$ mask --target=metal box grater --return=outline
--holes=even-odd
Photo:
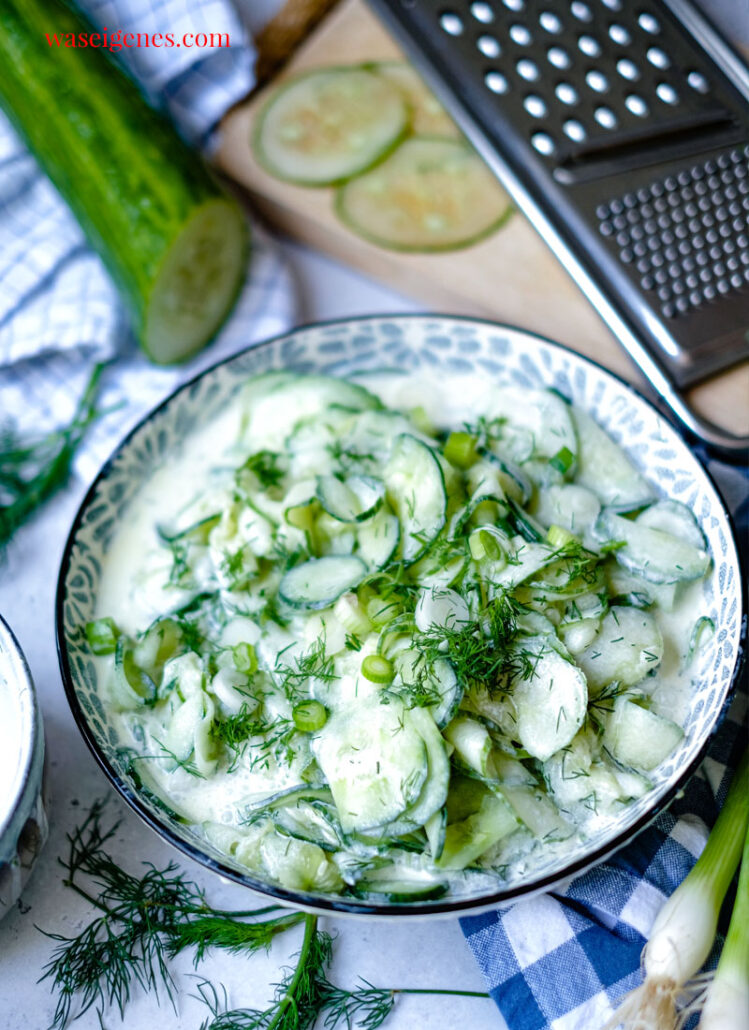
[[[749,357],[749,70],[689,0],[392,0],[370,0],[469,138],[676,415],[689,430],[718,450],[737,453],[748,443],[708,423],[690,409],[680,391]]]

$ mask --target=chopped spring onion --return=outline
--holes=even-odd
[[[86,638],[91,651],[96,655],[109,655],[115,652],[120,633],[119,629],[113,619],[109,617],[105,617],[87,622],[85,629]]]
[[[396,602],[387,600],[381,597],[376,595],[367,602],[367,617],[376,629],[392,621],[394,617],[398,614],[399,606]]]
[[[469,547],[472,557],[476,562],[486,559],[496,562],[501,562],[506,557],[506,553],[500,541],[498,533],[490,528],[482,528],[472,531],[469,540]]]
[[[365,657],[362,663],[361,668],[362,675],[371,682],[384,685],[388,684],[392,681],[394,673],[392,663],[387,659],[379,655],[374,654]]]
[[[570,544],[580,544],[580,539],[564,527],[553,523],[549,528],[547,534],[547,538],[552,547],[557,548],[562,548]]]
[[[321,729],[327,721],[327,710],[321,703],[315,700],[309,700],[298,703],[293,709],[292,718],[297,729],[303,732],[313,732]]]
[[[411,421],[419,431],[428,435],[435,435],[436,429],[434,423],[423,406],[420,405],[410,410],[409,414]]]
[[[444,457],[451,465],[463,469],[468,468],[476,462],[479,456],[476,447],[477,440],[475,436],[463,431],[455,431],[450,433],[444,447]]]
[[[745,751],[738,766],[727,797],[702,853],[692,870],[658,913],[642,956],[642,964],[645,975],[644,983],[625,997],[618,1010],[603,1029],[612,1030],[621,1025],[626,1030],[671,1030],[677,1026],[676,1000],[688,981],[696,975],[707,958],[714,942],[720,908],[740,859],[749,821],[749,751]]]
[[[240,672],[250,675],[256,671],[258,667],[258,662],[254,646],[246,642],[242,642],[232,647],[232,654],[235,667]]]
[[[564,475],[571,469],[575,461],[575,457],[569,448],[564,446],[549,459],[549,464],[555,469]]]
[[[714,977],[706,992],[700,1023],[701,1030],[745,1030],[749,1016],[749,829],[746,835],[735,903],[724,945]]]

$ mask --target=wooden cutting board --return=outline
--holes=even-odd
[[[495,235],[465,250],[436,254],[402,254],[382,249],[360,238],[340,223],[333,213],[331,189],[309,189],[281,182],[264,171],[255,160],[250,145],[253,123],[269,92],[281,81],[309,68],[402,57],[400,49],[361,0],[346,0],[335,7],[268,86],[231,111],[223,121],[215,159],[218,167],[249,192],[252,205],[275,227],[297,240],[323,251],[404,293],[419,298],[433,311],[488,317],[547,335],[596,360],[641,387],[644,378],[584,296],[524,217],[517,211]],[[700,413],[735,432],[749,432],[749,362],[692,390],[689,399]]]

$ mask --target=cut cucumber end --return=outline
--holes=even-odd
[[[151,360],[160,364],[174,364],[188,359],[211,340],[224,322],[236,299],[243,280],[249,246],[248,226],[239,205],[227,197],[216,197],[202,205],[179,233],[168,251],[150,294],[140,337],[143,348]]]

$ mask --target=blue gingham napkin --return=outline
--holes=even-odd
[[[290,274],[269,238],[256,227],[245,286],[233,314],[214,343],[188,364],[177,368],[158,368],[147,363],[129,334],[115,289],[98,257],[89,248],[73,216],[0,111],[0,329],[0,421],[19,418],[26,424],[31,411],[38,431],[63,423],[71,416],[95,360],[115,362],[102,381],[101,407],[115,409],[95,427],[76,459],[75,472],[89,480],[124,433],[145,413],[183,380],[213,362],[249,344],[284,331],[294,322],[295,300]],[[152,102],[168,114],[188,141],[209,148],[212,129],[225,110],[248,93],[253,83],[254,50],[230,0],[76,0],[95,27],[124,32],[229,33],[230,48],[124,48],[115,54]]]
[[[747,741],[747,682],[743,682],[700,770],[668,810],[632,843],[603,864],[578,877],[559,890],[504,909],[461,919],[462,929],[486,979],[491,994],[510,1030],[600,1030],[615,1009],[617,999],[641,982],[640,955],[658,910],[696,862],[727,791],[732,772]],[[734,517],[741,546],[746,544],[749,527],[749,472],[706,461]],[[710,964],[718,957],[716,946]]]

